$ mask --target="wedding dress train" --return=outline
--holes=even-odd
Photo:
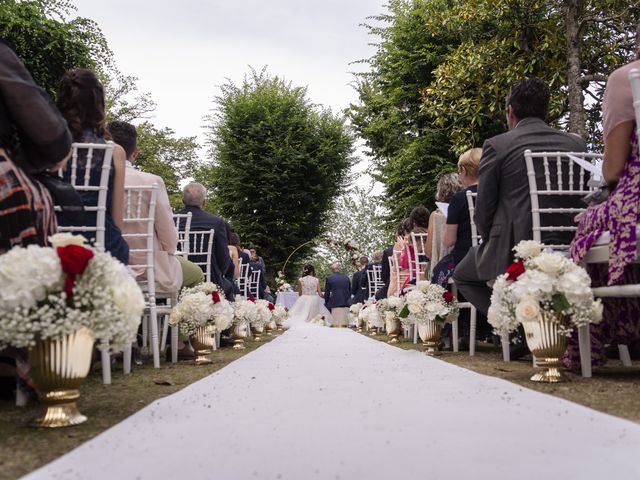
[[[324,316],[325,324],[332,325],[332,318],[329,310],[325,307],[323,298],[319,296],[318,291],[319,282],[317,278],[310,276],[305,276],[300,279],[302,294],[296,301],[292,308],[289,311],[289,317],[284,326],[289,328],[313,325],[311,321],[318,316]]]

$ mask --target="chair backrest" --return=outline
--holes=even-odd
[[[574,219],[575,215],[585,210],[586,206],[583,201],[583,197],[593,191],[593,187],[589,187],[590,173],[571,158],[575,157],[591,163],[602,158],[601,154],[578,152],[540,152],[532,153],[529,149],[524,152],[530,193],[533,239],[555,250],[568,250],[573,236],[573,232],[577,230],[577,225]]]
[[[471,234],[472,246],[478,246],[481,242],[481,238],[477,230],[477,226],[474,219],[475,215],[475,204],[477,193],[467,190],[466,193],[468,207],[470,218]]]
[[[79,192],[97,192],[97,202],[94,206],[85,204],[85,212],[96,212],[95,222],[84,225],[65,226],[61,225],[57,228],[61,232],[95,232],[94,242],[97,247],[104,249],[105,241],[105,223],[108,193],[109,178],[112,165],[114,142],[108,142],[104,144],[78,143],[72,143],[72,156],[65,168],[58,171],[60,177],[67,176],[71,185]],[[100,167],[100,179],[97,185],[91,178],[91,170],[96,168],[99,161],[103,161]],[[80,165],[84,170],[84,174],[79,176],[77,171]],[[83,154],[79,162],[79,152]],[[56,211],[60,211],[60,207],[56,207]],[[101,153],[96,155],[97,151]]]
[[[372,265],[372,268],[365,270],[367,271],[368,297],[370,299],[375,297],[376,292],[384,286],[384,282],[382,280],[382,265]]]
[[[412,270],[412,279],[415,274],[416,282],[424,280],[429,268],[429,261],[425,254],[427,242],[429,241],[427,233],[418,233],[412,232],[411,236],[414,255],[413,261],[410,260],[409,264],[413,263],[411,270]]]
[[[249,278],[247,282],[246,282],[248,286],[247,290],[248,296],[256,298],[260,297],[259,296],[259,286],[260,282],[261,270],[259,269],[250,269]],[[248,263],[246,267],[249,267]]]
[[[402,254],[403,250],[394,250],[393,255],[393,266],[396,276],[396,282],[397,292],[399,293],[407,278],[411,278],[411,268],[409,273],[403,273],[400,267],[400,258]],[[411,262],[408,263],[411,264]]]
[[[629,79],[630,81],[633,100],[633,104],[635,112],[636,124],[636,130],[638,138],[640,138],[640,69],[632,69],[629,73]]]
[[[154,232],[155,212],[157,200],[157,183],[150,186],[125,186],[124,219],[125,228],[122,235],[130,247],[129,251],[130,255],[129,266],[134,270],[143,270],[147,273],[144,283],[144,288],[151,296],[155,297],[155,268],[154,245]],[[136,224],[135,232],[128,232],[127,224]],[[141,223],[144,228],[139,228]]]
[[[241,257],[239,259],[239,263],[240,275],[237,280],[239,289],[242,296],[246,298],[250,296],[249,292],[250,272],[250,267],[249,263],[243,262]]]
[[[178,232],[178,249],[180,254],[187,256],[189,253],[189,235],[191,226],[192,214],[193,213],[189,212],[185,214],[173,214],[173,218]]]
[[[204,274],[206,283],[211,281],[211,265],[213,242],[215,232],[213,228],[209,230],[201,231],[190,231],[189,236],[189,252],[186,256],[187,259],[200,267]]]

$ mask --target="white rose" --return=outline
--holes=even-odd
[[[417,287],[421,292],[425,293],[430,289],[431,283],[428,281],[420,281],[419,283],[418,281]]]
[[[540,310],[538,302],[534,299],[530,297],[526,297],[520,301],[515,310],[517,320],[520,322],[532,321],[537,319],[540,315]]]
[[[534,264],[543,272],[550,274],[555,274],[559,272],[564,265],[564,258],[557,254],[547,253],[543,253],[534,258]]]
[[[531,258],[536,257],[541,254],[542,250],[542,246],[539,242],[531,240],[526,240],[521,242],[513,248],[515,252],[517,257],[525,260]]]
[[[391,311],[387,311],[385,314],[385,320],[389,321],[393,321],[395,318],[395,313]]]
[[[57,233],[53,235],[48,237],[49,243],[55,248],[62,247],[70,245],[78,245],[83,246],[86,242],[86,237],[79,235],[74,235],[70,233]]]
[[[415,314],[422,312],[422,306],[418,304],[409,304],[408,307],[410,313]]]
[[[603,315],[603,306],[602,301],[598,300],[593,302],[592,307],[592,322],[595,323],[599,323],[602,321]]]

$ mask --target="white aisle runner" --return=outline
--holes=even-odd
[[[405,351],[345,330],[314,327],[291,331],[214,374],[146,408],[63,457],[33,473],[28,479],[269,479],[295,480],[318,479],[344,480],[397,479],[403,480],[472,479],[510,480],[640,478],[640,426],[494,378],[480,375],[412,351]]]

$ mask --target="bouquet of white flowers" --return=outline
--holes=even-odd
[[[517,258],[507,269],[505,274],[498,277],[494,285],[487,319],[498,333],[513,331],[523,322],[537,320],[543,312],[555,314],[559,317],[568,318],[570,322],[560,330],[569,335],[573,328],[592,323],[599,323],[602,318],[602,305],[600,301],[595,301],[590,285],[591,279],[585,270],[561,254],[542,251],[542,245],[534,241],[522,241],[514,249]]]
[[[272,314],[275,321],[278,326],[281,326],[284,322],[288,316],[288,312],[287,308],[283,305],[275,305],[274,309],[272,310]]]
[[[399,316],[405,305],[405,301],[403,297],[392,296],[392,297],[384,299],[377,301],[376,306],[383,321],[392,320]]]
[[[253,326],[259,327],[263,327],[270,323],[272,319],[272,312],[274,308],[274,305],[266,300],[261,299],[257,299],[255,302],[257,309],[257,314],[251,324]]]
[[[435,321],[441,325],[447,322],[451,322],[456,319],[459,312],[459,307],[452,293],[448,291],[439,285],[431,283],[427,281],[422,281],[417,284],[415,289],[408,292],[405,297],[406,304],[403,308],[400,314],[401,320],[405,325],[414,324],[425,324],[428,322]]]
[[[277,291],[280,292],[287,292],[292,291],[292,287],[288,282],[287,284],[284,272],[280,271],[279,270],[277,277],[276,276]]]
[[[0,349],[10,345],[18,348],[34,346],[37,339],[43,340],[72,333],[83,327],[89,328],[96,339],[108,341],[112,350],[121,350],[135,339],[141,316],[145,306],[144,297],[139,287],[124,265],[106,253],[85,245],[84,237],[67,234],[56,234],[49,239],[53,247],[42,247],[31,245],[25,248],[16,247],[0,257]]]
[[[328,326],[328,324],[324,315],[319,314],[317,315],[311,319],[310,324],[318,326]]]
[[[170,318],[171,325],[178,325],[182,334],[189,336],[194,335],[199,327],[211,325],[216,327],[216,331],[220,332],[229,328],[233,321],[233,309],[220,290],[218,286],[211,282],[206,282],[191,288],[182,289],[178,303],[172,310]]]
[[[381,316],[376,306],[376,301],[371,299],[364,303],[359,313],[359,318],[362,319],[369,328],[382,328],[384,325],[384,320]]]
[[[243,299],[241,296],[237,295],[233,304],[234,314],[233,326],[243,324],[248,326],[254,323],[259,316],[258,307],[254,298]]]
[[[350,323],[358,324],[357,323],[357,321],[359,317],[359,314],[362,308],[363,304],[361,303],[355,303],[357,304],[352,304],[349,309],[349,315]]]

